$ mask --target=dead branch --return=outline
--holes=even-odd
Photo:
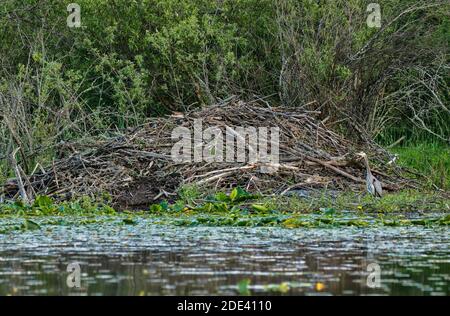
[[[372,143],[356,144],[328,129],[322,124],[318,113],[309,112],[298,108],[273,107],[261,101],[254,101],[246,103],[233,98],[218,105],[187,113],[182,116],[174,115],[163,118],[152,118],[144,125],[129,132],[121,132],[119,136],[108,139],[94,139],[87,143],[72,143],[64,158],[52,161],[49,166],[35,169],[29,178],[25,181],[19,167],[15,163],[16,177],[19,184],[16,191],[9,187],[7,194],[10,198],[19,192],[23,199],[29,199],[27,192],[34,192],[38,195],[46,194],[62,200],[81,195],[97,195],[107,192],[112,196],[114,202],[123,208],[134,208],[145,207],[161,198],[172,198],[174,194],[166,192],[175,192],[183,185],[190,184],[206,186],[219,190],[227,190],[233,187],[240,186],[264,194],[271,194],[281,191],[285,194],[296,186],[285,189],[287,183],[296,183],[306,188],[321,188],[362,190],[364,167],[354,161],[354,152],[362,150],[368,153],[377,153],[377,159],[373,159],[375,170],[386,188],[397,189],[410,183],[407,179],[392,173],[399,171],[386,164],[392,157],[387,153]],[[214,162],[176,163],[172,161],[171,150],[175,142],[171,137],[173,129],[179,126],[187,127],[193,133],[194,119],[202,119],[204,130],[209,127],[218,127],[226,136],[226,127],[279,127],[279,163],[246,161],[242,162]],[[265,167],[273,173],[263,173],[260,167]],[[248,147],[245,158],[249,160]]]

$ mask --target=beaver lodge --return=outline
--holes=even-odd
[[[271,107],[264,101],[241,102],[235,99],[220,104],[185,114],[177,113],[167,117],[150,119],[144,126],[114,134],[107,139],[93,139],[88,143],[73,143],[64,145],[67,149],[62,158],[30,175],[22,174],[22,178],[10,179],[3,187],[3,195],[8,199],[19,198],[23,189],[31,198],[38,195],[48,195],[60,200],[86,195],[96,196],[109,192],[115,206],[122,209],[144,209],[157,201],[174,199],[178,188],[189,184],[210,189],[227,191],[234,187],[239,186],[251,192],[266,194],[285,194],[291,190],[300,189],[364,190],[364,164],[356,158],[355,152],[364,151],[368,154],[374,173],[383,184],[383,190],[396,190],[417,185],[403,176],[404,170],[392,163],[392,156],[385,150],[371,143],[355,143],[331,130],[319,118],[319,113],[293,108]],[[252,156],[250,145],[245,147],[245,160],[235,152],[231,162],[226,152],[227,144],[224,139],[233,131],[243,127],[259,131],[261,127],[267,127],[267,152],[270,159],[263,159],[257,155]],[[222,145],[214,148],[205,146],[208,140],[198,141],[198,135],[203,136],[208,129],[213,136],[221,135]],[[278,128],[279,141],[274,145],[275,136],[274,128]],[[212,159],[208,154],[214,153],[219,159]],[[202,130],[199,135],[198,125],[200,121]],[[174,152],[181,155],[174,159]],[[278,150],[277,157],[271,155]],[[217,155],[218,149],[222,155]]]

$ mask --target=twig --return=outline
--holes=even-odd
[[[388,149],[390,149],[401,143],[406,137],[407,136],[403,136],[397,140],[393,143],[386,147]]]

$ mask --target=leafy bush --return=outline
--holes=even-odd
[[[67,4],[58,0],[3,0],[0,12],[0,158],[13,147],[22,147],[22,160],[29,160],[30,167],[37,161],[47,161],[58,154],[55,144],[104,131],[135,126],[150,116],[209,105],[232,94],[244,97],[271,96],[271,101],[321,111],[323,119],[351,137],[373,138],[398,125],[399,118],[405,119],[404,126],[409,131],[417,128],[444,142],[449,136],[450,117],[448,88],[448,72],[449,4],[445,1],[418,2],[410,0],[396,0],[382,3],[382,29],[367,28],[367,0],[318,1],[274,0],[227,0],[221,1],[199,0],[76,0],[81,7],[82,28],[66,27]]]

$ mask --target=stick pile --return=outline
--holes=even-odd
[[[106,140],[96,140],[86,144],[72,144],[68,147],[72,152],[43,169],[28,177],[26,188],[30,196],[49,195],[59,199],[65,199],[82,195],[99,195],[106,192],[111,195],[116,206],[123,208],[146,208],[148,205],[164,199],[172,200],[182,185],[193,184],[211,189],[227,191],[233,187],[240,186],[252,192],[266,194],[284,194],[294,189],[305,189],[326,188],[336,190],[363,190],[365,181],[363,164],[356,160],[355,153],[362,150],[367,152],[375,173],[387,190],[396,190],[404,186],[410,182],[400,176],[398,168],[387,163],[391,158],[388,153],[378,147],[368,144],[354,144],[327,128],[324,123],[317,119],[318,113],[286,108],[272,108],[262,100],[245,103],[237,100],[231,100],[224,103],[186,114],[175,114],[168,117],[151,119],[144,125]],[[272,173],[260,173],[260,164],[245,162],[213,162],[175,163],[171,156],[171,149],[178,140],[172,140],[172,131],[177,127],[186,127],[192,130],[195,119],[202,119],[204,129],[215,125],[223,130],[227,127],[279,127],[280,132],[278,172]],[[3,189],[8,197],[18,196],[19,188],[10,180]]]

